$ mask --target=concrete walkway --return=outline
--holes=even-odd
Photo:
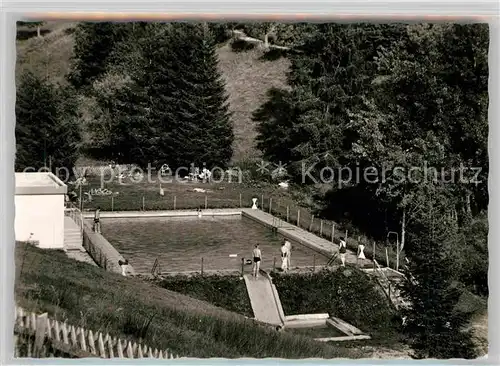
[[[289,223],[285,221],[277,219],[276,217],[261,210],[247,209],[242,209],[242,215],[246,217],[262,224],[270,228],[275,227],[277,228],[277,232],[291,241],[296,242],[325,255],[331,256],[339,251],[339,245]],[[348,249],[346,255],[346,263],[355,264],[357,263],[357,258],[356,253]],[[364,264],[372,263],[370,259],[366,259]],[[340,263],[340,258],[336,258],[336,262]],[[292,259],[293,257],[293,249],[292,251]]]
[[[258,278],[256,278],[249,274],[245,274],[244,278],[254,315],[254,318],[259,321],[276,326],[283,325],[280,315],[279,309],[273,293],[272,284],[268,278],[261,274]]]
[[[142,218],[151,217],[194,217],[198,216],[198,212],[195,210],[171,210],[133,211],[100,211],[100,218],[137,218],[144,217]],[[235,216],[241,215],[241,209],[201,209],[201,215],[210,217],[215,216]],[[94,211],[82,212],[85,219],[94,217]]]

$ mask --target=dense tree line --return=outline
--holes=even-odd
[[[487,134],[488,27],[483,24],[460,25],[456,24],[381,25],[371,24],[326,24],[317,26],[317,31],[298,47],[302,52],[291,54],[290,90],[272,90],[266,103],[253,114],[259,125],[258,145],[268,160],[288,163],[290,179],[302,185],[326,184],[332,187],[326,195],[317,197],[324,205],[323,214],[342,222],[350,222],[375,239],[384,240],[389,230],[398,232],[408,260],[408,280],[405,293],[414,305],[409,314],[408,330],[418,357],[471,357],[466,334],[460,331],[468,315],[456,312],[457,299],[453,284],[459,280],[477,294],[487,294],[488,257],[487,252],[487,177],[488,171]],[[405,173],[426,166],[436,169],[426,178],[421,174],[410,177],[396,174],[396,168]],[[453,169],[467,167],[462,178]],[[425,333],[437,333],[432,338]],[[369,179],[364,172],[372,172]],[[379,175],[385,168],[386,176]]]
[[[38,77],[31,73],[26,73],[22,77],[17,87],[16,102],[16,156],[15,165],[16,171],[26,170],[31,171],[37,171],[41,169],[46,169],[55,172],[57,168],[67,169],[70,174],[79,154],[81,132],[79,122],[78,108],[75,99],[74,91],[52,84],[48,81]]]
[[[92,85],[84,92],[96,101],[93,118],[91,124],[92,137],[88,151],[95,157],[109,159],[122,163],[134,162],[140,165],[167,163],[174,167],[187,167],[192,163],[200,165],[204,163],[209,167],[225,167],[232,156],[233,134],[225,87],[217,67],[216,38],[211,27],[206,24],[189,24],[185,23],[163,24],[134,23],[109,25],[105,23],[83,24],[82,34],[85,57],[76,55],[75,68],[81,71],[77,75],[85,75],[84,71],[94,76],[83,78]],[[72,75],[70,80],[77,80],[76,76]],[[79,82],[78,87],[86,86]]]

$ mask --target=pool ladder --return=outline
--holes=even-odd
[[[327,265],[328,266],[332,266],[338,256],[338,253],[334,253],[330,259],[328,260]]]
[[[156,258],[151,271],[151,274],[154,276],[158,275],[160,271],[159,270],[159,263],[158,258]]]

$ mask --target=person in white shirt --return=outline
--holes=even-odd
[[[289,242],[286,238],[285,240],[285,246],[287,249],[288,250],[287,255],[287,266],[289,270],[291,267],[291,251],[292,247],[290,241]]]
[[[119,264],[121,268],[123,277],[124,276],[127,276],[128,268],[128,260],[125,259],[125,261],[119,260]]]
[[[340,257],[342,264],[343,267],[345,267],[346,255],[346,242],[343,236],[340,238],[339,251]]]
[[[288,268],[288,249],[286,246],[286,241],[284,241],[281,247],[281,257],[282,261],[281,268],[283,272],[287,272]]]
[[[361,244],[358,245],[358,250],[357,255],[358,263],[360,263],[360,265],[362,268],[364,264],[364,260],[366,259],[364,252],[364,248],[365,246]]]
[[[253,258],[253,275],[256,279],[257,278],[259,277],[260,265],[262,257],[261,251],[258,244],[256,244],[255,247],[252,252]]]

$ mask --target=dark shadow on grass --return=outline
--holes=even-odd
[[[259,61],[274,61],[287,57],[288,53],[288,51],[286,50],[276,49],[272,49],[262,55],[259,59]]]
[[[255,49],[255,45],[251,43],[246,42],[241,40],[233,40],[235,41],[231,42],[231,48],[233,52],[247,52],[252,50]]]
[[[16,40],[26,40],[37,37],[37,30],[35,29],[27,29],[25,30],[17,30]],[[51,32],[50,30],[45,29],[40,31],[40,34],[42,37]]]

